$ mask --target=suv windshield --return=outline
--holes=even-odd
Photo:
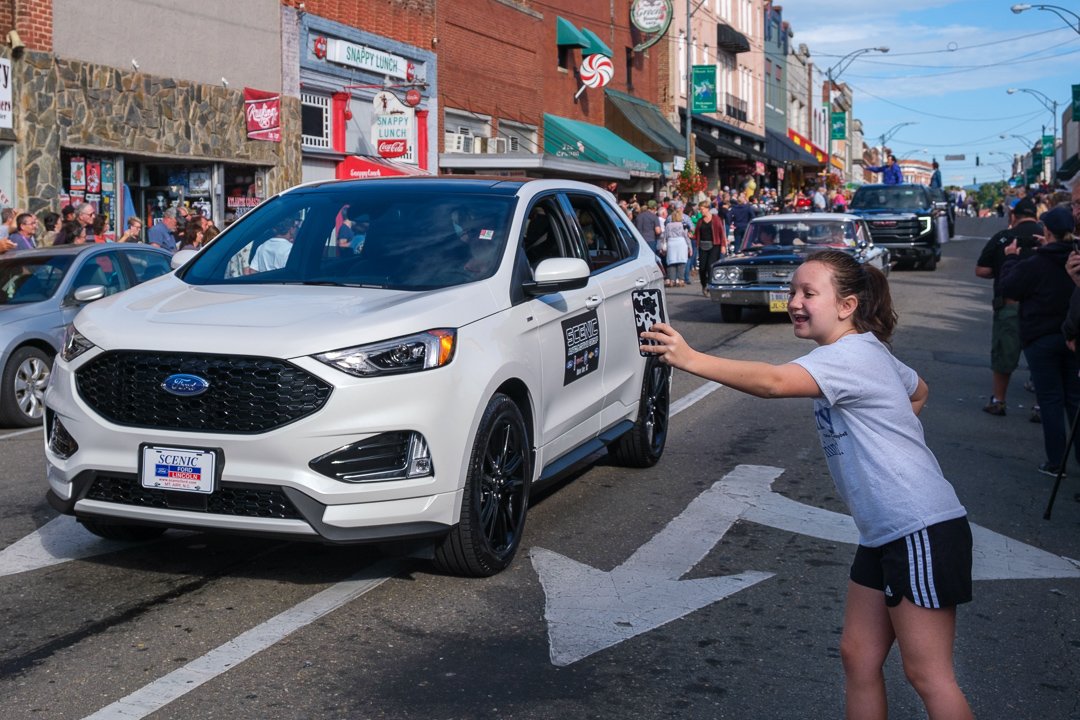
[[[850,204],[850,208],[856,210],[888,209],[895,210],[907,210],[926,211],[931,209],[929,198],[925,189],[920,186],[909,186],[897,185],[895,186],[864,186],[857,190]]]
[[[0,261],[0,305],[26,304],[43,301],[53,296],[59,287],[63,278],[73,262],[74,256],[65,254],[50,256],[44,255],[24,258],[12,257]]]
[[[810,246],[855,247],[860,239],[856,237],[857,229],[851,221],[837,220],[801,221],[767,221],[751,223],[743,239],[741,250],[764,248],[772,246]]]
[[[291,191],[272,199],[237,222],[199,254],[181,273],[184,280],[193,284],[316,284],[381,287],[405,290],[426,290],[468,283],[493,275],[502,257],[514,202],[514,198],[448,190],[441,184],[438,190],[394,189],[393,182],[365,187],[356,184]]]

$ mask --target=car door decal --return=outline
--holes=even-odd
[[[596,310],[592,310],[562,321],[565,357],[564,386],[593,372],[599,368],[601,330]]]

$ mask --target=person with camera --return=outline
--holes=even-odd
[[[1056,476],[1065,459],[1067,423],[1072,421],[1080,407],[1080,360],[1067,346],[1063,328],[1075,285],[1067,269],[1067,262],[1071,254],[1076,252],[1075,221],[1068,207],[1057,207],[1040,216],[1045,232],[1039,237],[1040,245],[1029,257],[1021,259],[1019,241],[1015,239],[1004,249],[1006,257],[1001,269],[999,288],[1003,296],[1019,301],[1019,322],[1020,338],[1041,409],[1046,459],[1038,468],[1040,473]],[[1076,458],[1080,462],[1080,447],[1076,447]]]

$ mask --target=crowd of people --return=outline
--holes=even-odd
[[[48,212],[40,216],[11,207],[0,210],[0,254],[43,247],[73,244],[116,242],[142,242],[144,223],[140,217],[128,217],[124,232],[114,238],[106,229],[109,225],[107,217],[98,213],[90,203],[64,205],[59,213]],[[165,210],[160,221],[152,226],[146,234],[145,243],[174,252],[183,249],[198,249],[220,232],[213,222],[196,208],[179,205]]]
[[[991,352],[991,396],[983,411],[998,417],[1007,415],[1007,394],[1012,375],[1018,370],[1021,355],[1026,360],[1031,379],[1024,386],[1035,394],[1036,402],[1028,419],[1042,424],[1046,460],[1037,467],[1040,473],[1057,476],[1066,461],[1067,430],[1080,409],[1080,363],[1076,351],[1080,328],[1080,248],[1075,232],[1080,219],[1080,182],[1070,192],[1020,191],[1008,201],[1009,225],[988,240],[976,262],[975,275],[993,281]],[[1080,462],[1080,447],[1075,448],[1075,458]]]

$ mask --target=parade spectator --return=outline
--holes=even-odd
[[[1080,225],[1080,178],[1077,178],[1074,183],[1071,189],[1071,208],[1074,219]]]
[[[66,241],[58,244],[83,244],[87,242],[86,227],[76,220],[68,223],[62,226],[59,237],[63,237]]]
[[[37,247],[36,236],[38,221],[37,217],[29,213],[20,213],[15,220],[16,230],[9,235],[8,239],[15,244],[15,250],[28,250]]]
[[[72,204],[67,204],[61,210],[61,219],[64,224],[74,221],[77,210],[76,205]]]
[[[843,191],[838,191],[833,202],[833,208],[835,212],[841,213],[846,212],[847,206],[847,197]]]
[[[15,244],[7,238],[0,238],[0,255],[7,253],[11,251],[15,250]]]
[[[40,241],[41,247],[48,247],[53,245],[56,237],[60,229],[61,219],[61,214],[50,212],[45,214],[41,225],[46,229]]]
[[[1023,198],[1013,207],[1010,217],[1010,226],[991,237],[984,247],[976,263],[975,272],[977,277],[993,280],[991,351],[992,393],[989,402],[982,408],[984,412],[997,416],[1006,416],[1006,395],[1011,376],[1018,366],[1021,354],[1018,301],[1003,296],[1000,286],[1001,269],[1005,262],[1005,248],[1016,240],[1022,258],[1031,255],[1039,245],[1038,237],[1042,234],[1042,226],[1037,222],[1035,204],[1030,198]]]
[[[818,186],[812,196],[812,209],[816,212],[825,212],[827,209],[827,203],[825,189],[823,186]]]
[[[108,217],[102,214],[98,214],[93,218],[88,235],[92,237],[94,242],[99,243],[107,243],[106,228]]]
[[[1067,347],[1063,326],[1075,285],[1066,268],[1066,262],[1073,249],[1074,218],[1067,208],[1054,208],[1040,217],[1044,230],[1040,245],[1031,256],[1021,259],[1019,242],[1015,240],[1005,247],[1006,258],[1001,270],[1000,289],[1004,296],[1018,300],[1020,336],[1040,407],[1046,460],[1037,467],[1040,473],[1055,476],[1065,458],[1067,423],[1072,421],[1080,404],[1080,360]],[[1076,444],[1076,457],[1080,461],[1080,444]]]
[[[179,236],[177,251],[186,249],[197,250],[201,249],[204,239],[204,232],[202,229],[201,224],[189,216],[189,220],[184,229]]]
[[[82,203],[73,208],[72,220],[64,222],[54,241],[54,245],[73,244],[74,236],[71,231],[78,227],[82,229],[81,235],[85,238],[89,239],[91,231],[89,226],[91,225],[96,214],[92,206],[87,203]]]
[[[132,216],[128,218],[126,231],[117,239],[117,242],[130,242],[135,243],[140,242],[140,237],[143,225],[141,218]]]
[[[171,252],[175,252],[177,247],[177,241],[175,233],[177,229],[177,208],[171,207],[164,211],[161,221],[149,229],[148,236],[148,243],[152,246],[161,248]]]
[[[646,208],[640,211],[634,219],[634,224],[651,249],[656,253],[658,239],[662,231],[662,227],[659,219],[655,212],[657,204],[655,200],[649,200],[646,204]]]
[[[700,216],[696,222],[693,237],[698,256],[698,273],[703,295],[709,297],[707,287],[710,268],[721,256],[725,252],[727,244],[727,237],[723,221],[713,213],[707,201],[702,201],[699,205]]]
[[[884,666],[894,643],[898,644],[906,678],[922,699],[929,717],[971,720],[971,711],[955,676],[953,659],[958,605],[972,600],[972,535],[965,510],[924,439],[924,431],[918,417],[928,397],[928,387],[915,371],[894,357],[888,345],[897,320],[885,275],[871,265],[861,265],[849,252],[826,249],[813,254],[794,272],[788,309],[796,337],[815,341],[817,347],[797,360],[781,365],[711,356],[693,350],[668,323],[656,323],[642,337],[641,352],[656,355],[661,362],[760,398],[814,398],[813,415],[831,476],[858,529],[859,542],[849,573],[843,628],[839,646],[845,677],[846,718],[884,718],[888,715]]]
[[[903,179],[902,172],[894,155],[889,153],[886,166],[867,166],[866,170],[877,173],[882,173],[882,183],[888,185],[897,185],[903,183]]]
[[[292,220],[285,220],[277,225],[274,230],[274,236],[269,238],[257,247],[251,259],[250,268],[253,272],[264,272],[284,267],[290,254],[295,233],[295,226]]]
[[[732,249],[738,249],[742,239],[751,221],[756,214],[752,205],[748,203],[743,195],[737,195],[735,200],[728,213],[728,218],[733,229],[733,233],[731,239]]]
[[[681,209],[676,208],[665,227],[660,246],[665,256],[667,275],[664,286],[671,287],[681,287],[685,284],[684,275],[685,267],[688,262],[690,253],[690,237],[685,224],[683,222],[683,214]]]
[[[17,208],[5,207],[0,213],[0,225],[2,225],[2,229],[0,229],[0,237],[8,238],[17,231],[16,219],[23,212]]]

